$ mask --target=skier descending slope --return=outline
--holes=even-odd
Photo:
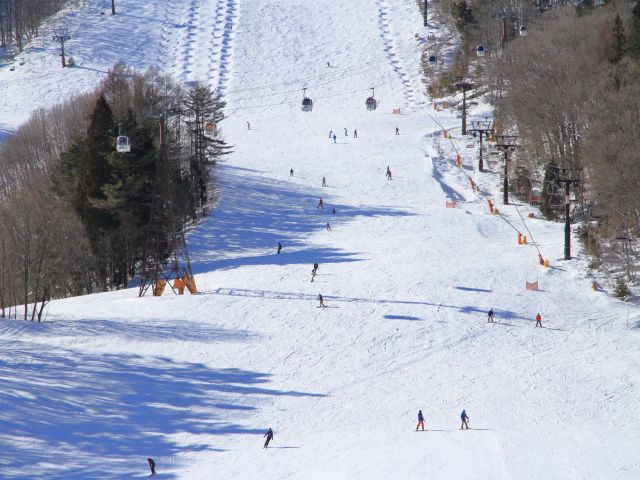
[[[467,415],[465,410],[463,410],[461,414],[461,421],[462,421],[460,430],[461,429],[468,429],[468,421],[470,420],[468,416]]]
[[[419,427],[421,427],[423,432],[424,430],[424,419],[423,414],[421,410],[419,410],[418,415],[418,423],[416,427],[416,431],[418,431]]]
[[[151,472],[150,476],[152,476],[156,475],[155,466],[156,466],[155,461],[151,458],[147,458]]]
[[[542,318],[540,313],[539,312],[536,316],[536,322],[535,327],[542,327],[541,322],[541,320]]]
[[[266,437],[266,439],[265,443],[263,447],[264,449],[268,448],[268,446],[270,442],[273,438],[273,432],[271,428],[270,427],[263,437]]]

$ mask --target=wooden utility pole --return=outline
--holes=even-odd
[[[61,45],[61,55],[62,67],[65,68],[66,66],[64,46],[64,42],[71,38],[66,28],[59,28],[54,30],[53,41],[59,41]]]
[[[115,5],[115,0],[111,0],[111,9],[112,15],[115,15],[116,14]]]
[[[488,120],[483,121],[471,121],[472,128],[468,129],[466,133],[470,133],[474,137],[479,134],[480,140],[480,147],[478,168],[480,172],[483,172],[483,135],[490,135],[493,129],[492,122]]]
[[[509,202],[508,197],[508,163],[509,159],[508,156],[508,152],[513,151],[517,148],[516,141],[518,137],[515,135],[496,135],[496,147],[503,149],[504,153],[504,159],[505,163],[504,170],[503,195],[503,203],[507,206]]]

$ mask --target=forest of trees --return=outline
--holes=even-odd
[[[513,193],[525,200],[533,193],[540,197],[543,215],[558,220],[564,210],[564,191],[555,180],[561,174],[579,176],[580,181],[576,188],[572,187],[571,220],[578,223],[588,251],[594,258],[593,265],[626,282],[635,283],[639,252],[635,242],[640,233],[640,197],[635,193],[640,174],[640,138],[634,131],[640,112],[640,2],[619,1],[596,4],[588,0],[579,4],[541,2],[531,3],[503,3],[492,1],[467,2],[454,0],[446,4],[463,38],[462,47],[454,67],[456,74],[471,76],[478,87],[475,95],[484,93],[495,108],[494,120],[497,129],[502,133],[518,135],[519,147],[510,163],[510,176],[515,177]],[[483,45],[487,54],[481,58],[475,56],[476,45]],[[527,26],[527,36],[519,36],[519,28]]]
[[[143,258],[158,156],[160,115],[164,118],[166,147],[170,161],[175,213],[180,228],[200,217],[211,203],[212,184],[209,171],[216,159],[229,149],[216,135],[204,135],[207,124],[214,125],[223,118],[224,102],[206,85],[196,84],[185,90],[171,79],[151,70],[142,75],[134,72],[123,65],[116,65],[95,92],[77,97],[52,109],[37,111],[30,120],[0,146],[0,223],[4,226],[0,231],[0,315],[40,320],[44,306],[50,299],[125,287],[138,271]],[[115,147],[118,135],[127,135],[131,140],[131,152],[118,154]],[[14,305],[23,305],[21,313],[15,309]]]
[[[14,45],[20,53],[28,41],[38,35],[39,28],[43,20],[60,9],[67,0],[0,0],[0,47],[5,47],[9,45]]]

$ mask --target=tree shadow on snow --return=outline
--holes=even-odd
[[[221,184],[219,201],[212,213],[188,234],[187,240],[194,273],[201,273],[217,269],[235,268],[248,265],[274,265],[350,262],[360,260],[356,253],[330,247],[320,247],[308,244],[309,235],[317,231],[324,230],[328,221],[333,226],[355,217],[406,216],[412,213],[385,206],[351,206],[332,203],[330,195],[320,187],[306,189],[285,179],[277,180],[264,177],[258,171],[225,165],[218,165],[217,180]],[[320,197],[324,199],[324,209],[316,208]],[[279,241],[283,248],[281,255],[275,253]],[[336,214],[331,213],[335,206]]]
[[[493,290],[487,289],[478,288],[470,287],[458,286],[454,286],[454,288],[463,291],[470,292],[491,293],[492,291]]]
[[[285,391],[269,388],[269,374],[239,369],[215,369],[199,363],[179,362],[163,357],[144,357],[134,354],[107,354],[75,351],[18,341],[7,341],[1,346],[4,354],[0,362],[0,478],[23,480],[42,478],[57,480],[119,480],[148,472],[146,457],[153,457],[163,478],[177,478],[170,472],[162,472],[162,465],[178,454],[219,450],[213,441],[198,436],[247,435],[262,435],[265,431],[246,424],[247,412],[260,408],[266,398],[279,396],[302,397],[321,397],[326,395],[297,391]]]
[[[139,321],[139,319],[83,319],[82,321],[59,318],[40,323],[28,322],[21,320],[3,320],[4,333],[14,337],[23,335],[28,337],[32,332],[42,336],[56,338],[68,336],[76,337],[106,335],[130,341],[141,341],[154,342],[173,341],[196,342],[244,342],[258,339],[258,334],[244,330],[233,330],[203,322],[196,322],[180,318],[170,318]]]
[[[403,315],[399,315],[386,314],[383,318],[391,320],[400,320],[417,321],[421,320],[419,317]]]

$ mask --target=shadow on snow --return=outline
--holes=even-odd
[[[216,172],[221,187],[219,201],[210,215],[189,233],[187,240],[194,273],[201,273],[217,269],[235,268],[246,265],[328,263],[358,261],[357,254],[330,247],[320,247],[308,244],[307,240],[313,232],[324,230],[327,222],[336,225],[355,217],[400,216],[412,214],[397,209],[380,206],[351,206],[332,203],[326,189],[312,188],[305,190],[295,183],[267,178],[258,171],[226,165],[218,165]],[[279,256],[275,254],[279,241],[284,248]],[[316,208],[321,195],[324,201],[324,209]],[[335,206],[336,214],[331,213]]]
[[[0,346],[5,354],[0,360],[0,477],[21,480],[44,478],[59,480],[116,480],[147,472],[146,457],[156,458],[162,478],[176,478],[171,472],[161,470],[171,457],[179,453],[217,450],[214,442],[200,435],[262,435],[265,429],[246,425],[247,412],[257,409],[267,398],[276,396],[319,397],[323,394],[268,389],[269,374],[239,369],[215,369],[199,363],[177,362],[163,357],[144,357],[133,354],[103,354],[95,352],[83,352],[40,346],[20,341],[6,341]]]

